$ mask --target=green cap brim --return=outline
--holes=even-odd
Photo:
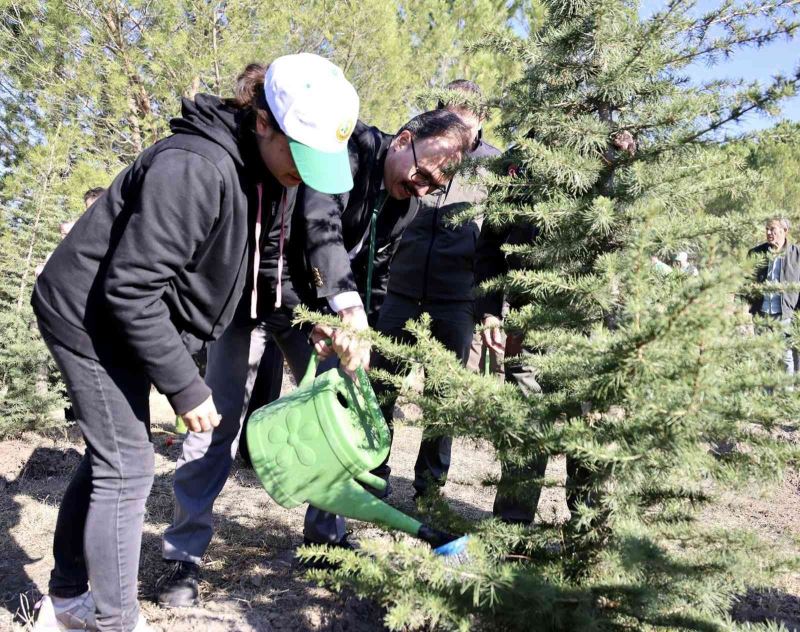
[[[305,184],[320,192],[328,194],[338,194],[346,192],[353,188],[353,182],[350,167],[349,155],[346,145],[342,151],[334,153],[321,152],[289,138],[289,144],[292,156],[300,176]]]

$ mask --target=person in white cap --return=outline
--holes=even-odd
[[[152,384],[164,394],[192,431],[207,433],[220,423],[216,394],[201,378],[190,354],[220,336],[232,319],[244,293],[255,310],[258,286],[254,281],[263,258],[274,259],[280,277],[285,219],[290,215],[286,190],[303,182],[334,194],[352,188],[346,141],[358,116],[359,98],[339,68],[319,56],[304,54],[279,58],[266,70],[253,64],[240,76],[235,98],[224,100],[204,94],[183,102],[182,116],[171,121],[172,135],[148,148],[115,178],[108,190],[80,219],[56,249],[36,283],[32,301],[42,335],[61,370],[86,443],[86,453],[62,499],[54,537],[54,565],[47,595],[39,602],[34,631],[82,629],[122,632],[151,630],[139,612],[137,582],[145,503],[154,479],[154,455],[150,440],[148,395]],[[266,243],[265,238],[277,231],[278,241]],[[324,112],[316,105],[325,100]]]
[[[213,505],[228,477],[237,448],[261,358],[268,342],[274,341],[298,380],[306,369],[311,353],[307,329],[292,325],[292,311],[300,302],[294,290],[285,261],[284,246],[289,240],[295,189],[289,189],[287,202],[267,214],[274,221],[265,224],[260,237],[264,254],[259,263],[255,285],[258,291],[255,301],[246,290],[230,325],[209,348],[205,382],[215,394],[215,401],[222,420],[211,432],[189,432],[184,439],[174,478],[175,513],[173,521],[163,535],[163,557],[168,566],[157,582],[157,602],[166,607],[194,606],[198,599],[199,564],[213,535]],[[283,57],[273,62],[266,74],[266,101],[290,139],[289,145],[297,167],[315,174],[306,184],[334,191],[341,180],[353,183],[349,161],[330,164],[325,155],[309,149],[312,145],[338,152],[347,142],[357,119],[355,111],[332,107],[341,86],[329,84],[328,78],[341,76],[339,69],[328,62],[318,67],[319,72],[309,73],[305,63],[312,55],[300,54]],[[251,69],[253,81],[264,77],[264,69],[260,67]]]
[[[689,257],[688,253],[684,251],[680,251],[675,256],[673,262],[673,267],[682,273],[691,276],[697,276],[699,272],[696,266],[689,262]]]

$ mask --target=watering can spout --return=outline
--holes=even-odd
[[[420,522],[401,512],[377,498],[355,481],[351,479],[337,485],[319,498],[308,498],[310,504],[323,510],[363,521],[377,524],[417,536],[422,526]],[[371,486],[381,489],[385,488],[385,481],[373,475],[367,473],[356,477],[361,481]]]
[[[385,503],[361,486],[366,485],[379,491],[386,490],[386,481],[369,472],[387,458],[391,442],[391,436],[364,369],[357,369],[355,382],[339,370],[330,370],[316,377],[318,357],[314,354],[304,377],[295,391],[253,413],[248,428],[248,443],[254,468],[266,490],[282,506],[290,508],[306,502],[322,510],[404,532],[428,542],[433,548],[452,541],[455,537],[433,529]]]

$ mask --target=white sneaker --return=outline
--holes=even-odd
[[[74,632],[88,630],[96,630],[95,604],[90,590],[74,598],[64,598],[45,596],[35,605],[34,610],[37,614],[33,628],[33,632]]]

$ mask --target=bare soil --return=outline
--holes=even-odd
[[[251,471],[237,464],[215,507],[216,531],[203,568],[202,607],[178,611],[162,610],[151,601],[154,582],[163,569],[160,553],[160,536],[172,518],[171,479],[181,442],[173,432],[174,417],[164,398],[154,395],[151,400],[157,475],[148,504],[142,550],[140,594],[147,620],[166,630],[304,631],[369,632],[383,629],[380,605],[345,594],[335,594],[308,581],[295,557],[295,548],[302,543],[303,507],[287,511],[270,500]],[[29,612],[46,587],[52,563],[52,537],[59,501],[84,449],[78,433],[71,427],[59,440],[32,435],[0,443],[0,601],[0,630],[28,630]],[[800,475],[791,472],[779,487],[766,491],[758,489],[726,496],[723,504],[705,517],[719,524],[752,529],[779,548],[794,553],[800,534]],[[456,439],[445,496],[456,510],[473,519],[490,516],[494,489],[482,485],[483,479],[500,474],[490,446]],[[800,630],[800,574],[790,574],[768,589],[754,589],[743,595],[731,614],[739,621],[781,621],[791,630]],[[420,429],[398,422],[391,461],[393,471],[391,503],[413,514],[412,490],[413,466],[421,435]],[[549,519],[568,516],[562,488],[545,489],[539,511]],[[381,530],[363,523],[349,522],[353,540],[387,537]],[[557,459],[550,464],[547,477],[564,479],[564,462]],[[405,409],[398,417],[415,418],[414,410]]]

